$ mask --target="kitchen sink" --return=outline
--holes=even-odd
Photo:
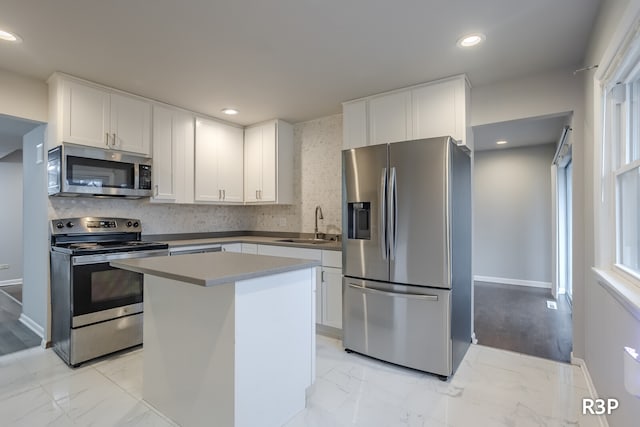
[[[312,244],[323,244],[330,243],[334,242],[334,240],[322,239],[306,238],[296,239],[291,238],[293,239],[281,239],[276,241],[279,242],[295,243]]]

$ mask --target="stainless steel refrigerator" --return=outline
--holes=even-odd
[[[470,156],[449,137],[419,140],[371,146],[343,151],[343,339],[345,349],[397,364],[447,377],[455,371],[471,342],[471,193]]]

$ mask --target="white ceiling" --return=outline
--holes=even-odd
[[[340,102],[465,72],[474,86],[509,78],[580,65],[600,0],[348,0],[243,0],[223,1],[201,0],[1,0],[0,26],[16,31],[25,40],[19,45],[0,44],[0,67],[44,80],[56,70],[246,125],[276,117],[293,123],[341,112]],[[479,31],[486,34],[486,43],[473,50],[462,50],[454,44],[461,35]],[[237,107],[242,113],[234,118],[220,114],[221,108]]]
[[[539,145],[558,142],[560,138],[563,127],[570,122],[570,116],[570,114],[547,117],[523,119],[478,126],[473,127],[474,147],[474,151],[480,151],[512,148],[535,145]],[[495,144],[500,140],[505,140],[509,143],[502,145]]]

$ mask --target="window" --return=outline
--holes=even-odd
[[[631,62],[631,58],[638,59],[637,49],[632,49],[623,63],[633,63],[634,67],[625,67],[621,65],[615,79],[610,79],[611,83],[605,87],[605,136],[604,147],[606,152],[603,164],[603,177],[611,176],[609,187],[605,184],[605,192],[608,196],[614,211],[615,239],[613,260],[616,267],[640,280],[640,67],[637,60]]]

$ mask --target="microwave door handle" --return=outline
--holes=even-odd
[[[380,219],[379,223],[380,245],[383,260],[387,260],[388,250],[387,232],[387,228],[386,221],[387,223],[386,213],[387,205],[386,201],[387,195],[387,169],[383,167],[381,175],[380,192],[379,196],[380,198]]]

